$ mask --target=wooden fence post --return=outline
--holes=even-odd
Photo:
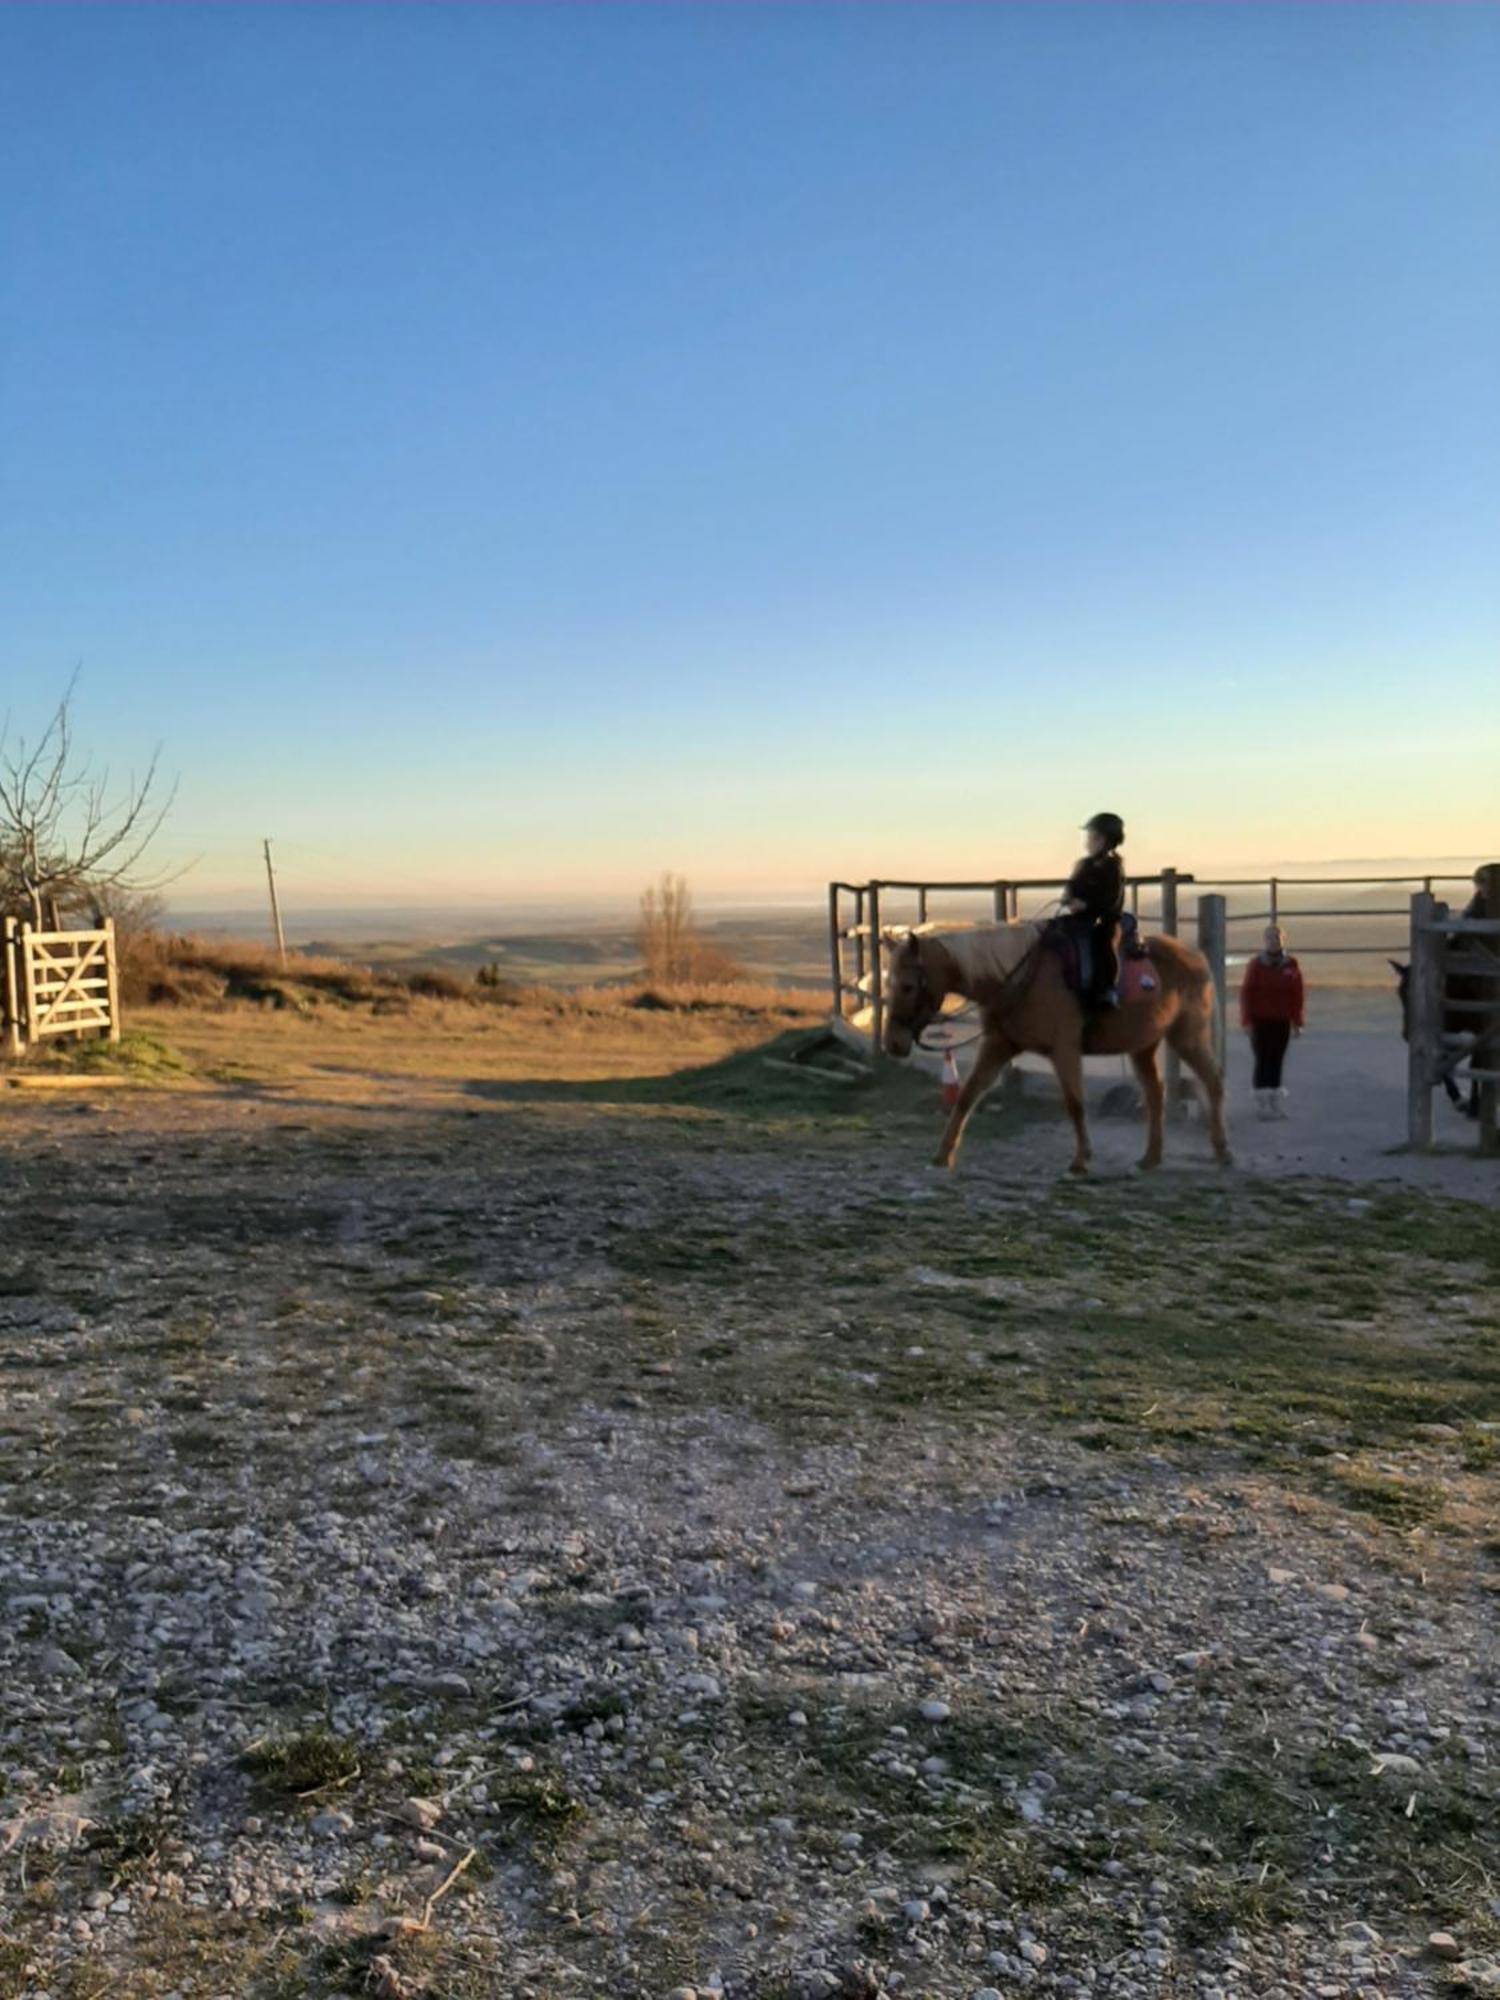
[[[835,1020],[843,1017],[843,959],[841,931],[841,898],[837,882],[828,884],[828,912],[832,1010]]]
[[[882,1055],[883,1033],[883,967],[881,953],[880,918],[880,886],[872,880],[867,889],[867,905],[870,933],[870,982],[871,1004],[872,1058],[877,1063]]]
[[[108,916],[104,918],[105,945],[106,989],[109,1020],[107,1035],[110,1043],[118,1043],[121,1035],[120,1019],[118,965],[116,946],[115,923],[113,917]]]
[[[992,897],[993,920],[998,924],[1007,921],[1007,915],[1009,891],[1007,885],[997,881],[993,886]]]
[[[23,1052],[20,973],[18,960],[19,948],[19,924],[17,918],[6,916],[3,926],[3,937],[0,941],[0,1008],[3,1012],[6,1055],[17,1060]]]
[[[1176,868],[1164,868],[1161,872],[1161,928],[1164,935],[1175,938],[1178,933],[1178,881]],[[1169,1118],[1180,1117],[1182,1098],[1182,1071],[1180,1058],[1169,1045],[1165,1052],[1164,1073],[1166,1113]]]
[[[1492,1012],[1479,1016],[1482,1026],[1475,1045],[1474,1066],[1493,1072],[1500,1069],[1500,979],[1488,981]],[[1500,1084],[1492,1076],[1481,1080],[1479,1087],[1479,1145],[1483,1152],[1492,1153],[1500,1149]],[[1487,920],[1500,922],[1500,861],[1487,865],[1478,871],[1477,880],[1481,895],[1481,908]],[[1500,968],[1500,936],[1476,937],[1472,942],[1491,955]]]
[[[1433,1136],[1432,1090],[1437,1079],[1443,1020],[1443,976],[1444,937],[1435,927],[1440,906],[1430,893],[1422,892],[1412,895],[1407,1010],[1408,1068],[1408,1141],[1414,1149],[1430,1148]]]
[[[1227,976],[1226,969],[1227,935],[1227,900],[1222,894],[1205,894],[1198,898],[1198,946],[1208,963],[1214,986],[1215,1000],[1212,1038],[1215,1058],[1222,1076],[1227,1068],[1228,1029],[1226,1011]]]

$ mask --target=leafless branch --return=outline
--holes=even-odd
[[[165,877],[143,877],[143,861],[175,801],[177,786],[163,783],[159,748],[153,752],[143,775],[116,788],[107,767],[98,767],[75,747],[71,707],[77,679],[76,671],[34,745],[10,732],[8,717],[0,726],[0,904],[23,910],[39,926],[48,907],[99,901],[111,891],[141,893],[160,886]]]

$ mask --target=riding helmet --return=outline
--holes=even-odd
[[[1084,830],[1091,833],[1097,833],[1111,849],[1117,848],[1124,843],[1126,826],[1120,816],[1109,811],[1094,814],[1086,823]]]

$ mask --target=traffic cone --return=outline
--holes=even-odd
[[[950,1045],[945,1049],[942,1070],[942,1096],[945,1109],[952,1110],[956,1103],[962,1087],[961,1080],[953,1049]]]

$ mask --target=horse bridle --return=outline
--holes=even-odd
[[[968,1046],[972,1042],[982,1039],[983,1029],[961,1042],[946,1041],[939,1047],[925,1042],[924,1036],[941,1017],[941,1000],[934,1000],[932,986],[924,961],[918,953],[916,972],[916,1001],[912,1014],[919,1012],[923,999],[932,1002],[932,1011],[921,1027],[913,1030],[913,1046],[929,1053],[943,1053],[949,1049]],[[998,999],[1002,1004],[1013,988],[1023,981],[1023,976],[1033,972],[1044,939],[1040,934],[1018,962],[1002,979]]]

